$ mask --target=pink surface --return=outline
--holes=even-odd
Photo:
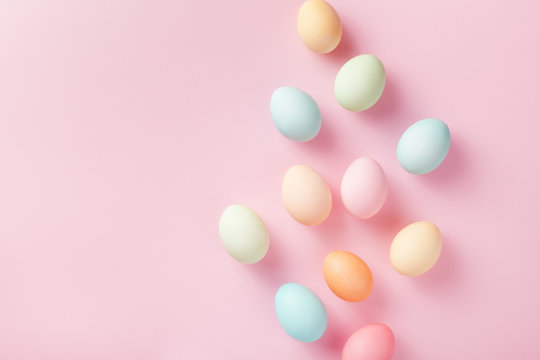
[[[297,38],[295,18],[301,1],[139,1],[6,0],[0,4],[0,284],[0,360],[237,359],[337,359],[348,336],[365,324],[382,321],[391,327],[396,337],[395,359],[540,359],[537,325],[540,315],[538,202],[540,195],[538,96],[540,92],[539,4],[537,0],[370,1],[336,0],[332,2],[344,22],[343,42],[332,55],[316,55],[305,48]],[[302,227],[288,216],[280,201],[281,177],[292,164],[308,164],[326,177],[335,195],[335,208],[326,222],[317,228]],[[300,282],[317,292],[329,310],[328,332],[316,343],[304,344],[287,337],[274,315],[274,295],[281,283]],[[378,105],[364,113],[354,114],[341,109],[333,97],[333,80],[341,64],[360,52],[378,55],[387,68],[387,87]],[[270,227],[271,246],[266,259],[253,267],[237,263],[221,248],[217,228],[219,215],[229,203],[242,203],[256,210]],[[439,169],[425,176],[410,175],[399,167],[395,155],[397,140],[410,123],[426,117],[436,117],[448,122],[453,141],[447,158]],[[384,167],[389,183],[389,197],[383,210],[369,221],[359,221],[346,212],[339,198],[339,186],[344,169],[358,156],[372,156]],[[418,278],[404,278],[391,268],[388,253],[392,237],[404,226],[422,218],[437,223],[444,236],[442,256],[430,273]],[[269,100],[274,89],[285,84],[303,88],[318,101],[324,118],[320,135],[308,144],[296,144],[279,135],[269,115]],[[322,261],[328,252],[339,249],[355,252],[371,266],[375,284],[371,297],[361,303],[349,304],[332,295],[322,276]]]

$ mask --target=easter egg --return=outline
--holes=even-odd
[[[431,118],[421,120],[413,124],[404,132],[399,141],[397,148],[397,157],[400,164],[406,171],[415,174],[423,174],[431,172],[440,165],[446,156],[450,146],[450,132],[448,127],[443,121],[436,119]]]
[[[385,173],[380,165],[374,159],[363,157],[352,162],[345,172],[341,184],[341,197],[346,209],[353,215],[360,219],[366,219],[371,217],[377,213],[383,206],[387,196],[387,185]]]
[[[221,240],[226,250],[232,257],[241,262],[247,264],[255,263],[261,260],[267,253],[269,246],[269,237],[266,226],[257,214],[247,207],[235,204],[226,208],[222,214],[219,221],[219,232]]]
[[[341,299],[351,302],[358,302],[367,298],[371,292],[373,287],[373,280],[371,271],[365,262],[359,257],[352,253],[344,251],[334,251],[327,255],[323,263],[323,272],[326,282],[333,293]]]
[[[384,67],[382,63],[377,57],[367,54],[363,54],[355,57],[346,62],[341,68],[336,76],[334,89],[336,98],[340,105],[346,109],[352,111],[363,111],[368,109],[374,105],[379,99],[384,89],[386,76]]]
[[[342,32],[342,25],[338,15],[334,8],[327,2],[323,0],[306,0],[300,8],[297,20],[297,28],[301,41],[311,50],[318,53],[326,53],[330,52],[336,48],[341,40]]]
[[[342,354],[342,360],[391,360],[394,354],[395,342],[394,336],[392,330],[387,326],[381,323],[377,323],[364,326],[351,335],[344,346]]]
[[[321,127],[321,114],[318,106],[311,96],[298,88],[285,86],[279,88],[272,94],[270,105],[271,115],[274,123],[279,132],[285,137],[298,142],[305,142],[314,138],[318,133]]]
[[[390,250],[390,259],[393,266],[399,273],[409,276],[418,276],[430,270],[438,260],[442,246],[442,239],[440,231],[435,224],[427,221],[419,221],[411,224],[402,229],[394,238]]]
[[[277,292],[275,298],[275,309],[279,322],[288,335],[297,340],[304,342],[312,342],[317,340],[324,334],[327,324],[327,314],[325,306],[316,294],[302,285],[295,283],[288,283],[281,286]]]
[[[330,189],[325,179],[314,170],[304,165],[295,165],[288,170],[283,178],[282,187],[282,199],[285,207],[289,214],[297,221],[305,225],[317,225],[323,222],[329,216],[332,206],[332,197]]]

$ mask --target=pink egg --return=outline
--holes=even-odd
[[[384,324],[377,323],[364,326],[350,336],[343,349],[342,360],[391,360],[394,352],[394,336],[392,330]]]
[[[374,159],[363,157],[354,161],[347,169],[342,179],[341,188],[341,196],[346,209],[355,216],[361,219],[366,219],[371,217],[377,213],[383,206],[387,196],[387,186],[386,177],[382,168]]]

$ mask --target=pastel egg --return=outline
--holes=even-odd
[[[402,229],[394,238],[390,250],[390,259],[393,267],[400,273],[407,276],[417,276],[426,272],[432,268],[437,261],[440,255],[442,247],[442,236],[437,226],[431,222],[425,221],[419,221],[411,224]]]
[[[336,77],[334,89],[336,98],[340,105],[346,109],[352,111],[363,111],[368,109],[374,105],[379,99],[384,89],[386,76],[384,67],[382,63],[377,57],[367,54],[363,54],[355,57],[346,62],[339,71]]]
[[[332,292],[341,299],[351,302],[358,302],[367,298],[371,292],[373,287],[373,281],[372,274],[368,266],[361,258],[354,254],[346,251],[334,251],[326,256],[323,265],[323,272],[325,280]]]
[[[219,221],[219,231],[221,240],[227,252],[234,258],[240,262],[247,264],[255,263],[261,260],[266,254],[269,248],[269,237],[266,226],[257,214],[252,210],[247,207],[235,204],[226,208],[222,214]]]
[[[288,170],[283,178],[282,187],[282,199],[285,207],[289,214],[298,222],[305,225],[317,225],[323,222],[329,216],[332,206],[332,197],[330,189],[325,179],[314,170],[304,165],[295,165]]]
[[[325,306],[316,294],[309,289],[297,283],[288,283],[281,286],[277,292],[275,298],[275,309],[279,322],[288,335],[297,340],[304,342],[312,342],[317,340],[324,334],[327,324],[327,312]]]
[[[334,8],[327,2],[323,0],[307,0],[301,7],[298,14],[297,23],[297,28],[301,41],[311,50],[318,53],[328,53],[335,49],[338,45],[342,36],[342,25],[338,15]]]
[[[392,330],[387,326],[381,323],[377,323],[364,326],[351,335],[344,346],[342,354],[342,360],[391,360],[394,354],[395,340]]]
[[[346,209],[353,215],[361,219],[366,219],[371,217],[377,213],[384,205],[387,195],[387,183],[385,174],[382,168],[374,159],[363,157],[355,160],[347,169],[342,179],[341,186],[341,196]]]
[[[305,142],[313,139],[319,133],[321,126],[321,114],[318,105],[310,95],[298,88],[286,86],[278,88],[272,95],[270,105],[271,115],[274,123],[279,132],[284,136],[292,140],[300,142]]]
[[[397,157],[400,164],[406,171],[415,174],[423,174],[431,172],[441,164],[448,152],[450,145],[450,132],[448,127],[443,121],[432,118],[417,121],[413,124],[404,132],[399,141],[397,148]]]

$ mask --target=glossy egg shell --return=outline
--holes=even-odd
[[[358,302],[367,298],[371,292],[373,287],[373,281],[372,274],[368,266],[361,258],[354,254],[346,251],[334,251],[326,256],[323,265],[323,271],[324,277],[329,287],[334,294],[344,300],[351,302]]]

